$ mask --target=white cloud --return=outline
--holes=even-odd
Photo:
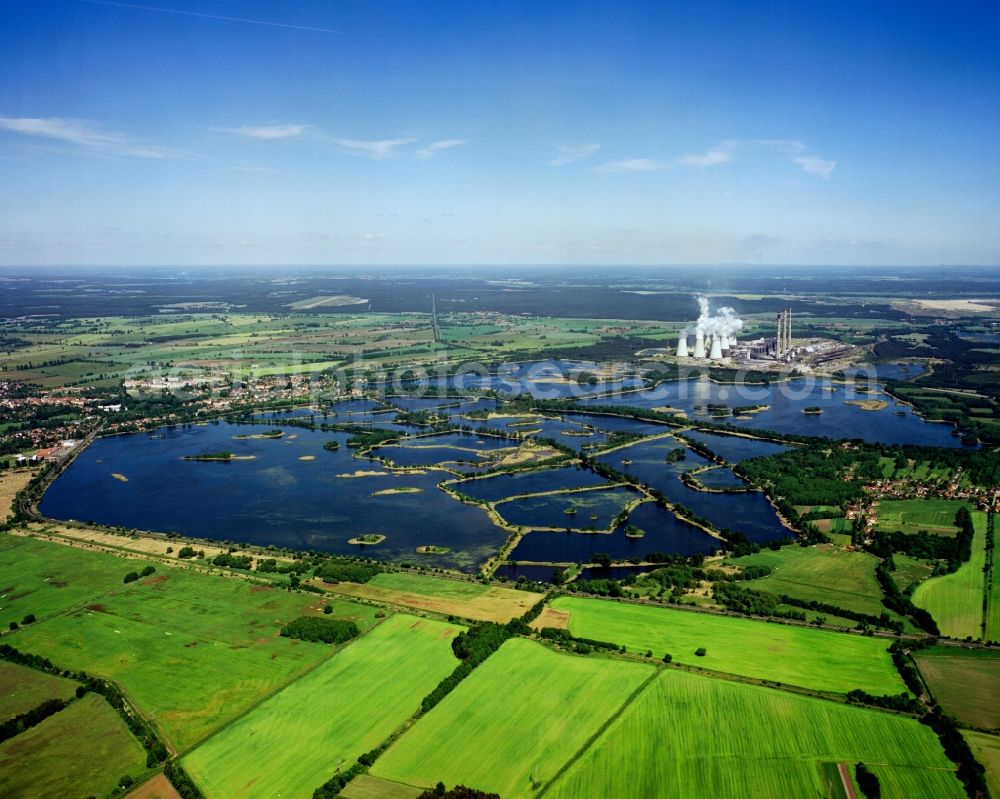
[[[441,151],[465,145],[468,139],[447,139],[434,142],[423,148],[417,150],[416,155],[419,158],[430,158]]]
[[[332,142],[350,153],[371,158],[375,160],[380,160],[394,156],[399,147],[412,143],[416,140],[412,138],[404,138],[372,141],[336,138],[332,138]]]
[[[828,160],[815,156],[808,155],[793,158],[793,161],[799,165],[805,172],[825,178],[829,178],[831,174],[834,170],[837,162],[833,160]]]
[[[256,139],[268,140],[294,137],[299,136],[307,127],[300,124],[280,124],[282,125],[248,126],[213,128],[213,130]]]
[[[733,154],[734,146],[725,144],[712,149],[701,155],[693,154],[685,155],[679,159],[679,164],[685,166],[713,166],[729,162],[733,160]]]
[[[149,159],[186,158],[186,154],[170,148],[143,144],[136,142],[124,134],[102,130],[99,126],[89,121],[59,118],[18,118],[0,117],[0,129],[28,136],[46,138],[70,143],[94,152],[99,152],[107,154]]]
[[[556,151],[557,153],[556,158],[548,163],[552,166],[562,166],[584,160],[595,154],[602,146],[596,143],[588,143],[590,144],[570,145],[556,145]]]
[[[595,167],[595,171],[606,173],[628,173],[661,171],[667,167],[664,163],[656,160],[643,158],[627,159],[609,162],[600,165]]]

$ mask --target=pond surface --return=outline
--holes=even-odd
[[[873,382],[873,392],[860,392],[853,386],[805,378],[769,385],[750,385],[738,386],[715,383],[705,379],[664,383],[653,389],[610,396],[581,399],[579,405],[585,408],[588,404],[613,405],[650,409],[671,408],[683,411],[691,418],[723,422],[739,426],[801,435],[822,436],[834,439],[859,438],[873,442],[896,444],[909,443],[929,446],[958,447],[962,443],[951,435],[952,425],[925,421],[889,395],[878,391]],[[726,405],[729,409],[763,405],[766,409],[743,415],[711,419],[709,405]],[[867,410],[844,402],[869,398],[883,401],[887,406],[879,410]],[[802,412],[809,407],[819,407],[823,413],[812,415]],[[906,416],[896,416],[895,410],[907,410]]]
[[[585,531],[592,530],[596,531],[609,529],[615,517],[630,503],[641,495],[633,488],[620,487],[616,488],[600,488],[565,494],[550,494],[539,496],[514,498],[497,504],[494,508],[509,524],[529,528],[571,528]]]
[[[707,488],[725,489],[730,488],[749,488],[748,483],[738,476],[729,467],[717,467],[704,471],[691,475]]]
[[[235,435],[259,435],[262,426],[223,423],[157,431],[155,435],[137,434],[100,438],[88,447],[45,493],[39,509],[47,516],[195,536],[203,538],[401,560],[470,569],[496,551],[507,535],[478,508],[456,502],[436,487],[442,473],[394,475],[369,461],[354,458],[345,444],[348,435],[288,428],[282,440],[234,439]],[[225,463],[185,461],[183,456],[222,451],[255,458]],[[383,544],[364,548],[346,543],[348,539],[367,532],[387,535]],[[451,547],[446,555],[415,555],[415,547],[430,544]],[[376,494],[387,489],[420,488],[418,493]],[[340,443],[339,451],[325,451],[322,446],[332,438]],[[374,474],[358,477],[338,477],[360,471]],[[126,476],[127,482],[112,477],[113,472]]]
[[[455,489],[467,495],[489,502],[495,502],[513,496],[551,491],[556,488],[579,488],[611,484],[592,471],[576,466],[568,466],[491,476],[457,483]]]
[[[743,460],[756,457],[774,454],[788,450],[790,446],[762,440],[729,435],[709,433],[697,430],[686,430],[682,433],[684,437],[703,444],[711,451],[731,463],[738,463]]]

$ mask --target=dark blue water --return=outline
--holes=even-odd
[[[473,497],[489,502],[494,502],[508,497],[549,491],[559,488],[578,488],[602,485],[611,485],[611,483],[593,472],[576,466],[568,466],[509,474],[504,474],[460,482],[455,485],[456,490]]]
[[[210,539],[401,560],[414,559],[416,546],[435,544],[452,548],[446,555],[420,555],[420,562],[469,570],[495,552],[507,534],[491,523],[482,509],[457,503],[436,487],[441,473],[345,478],[337,476],[361,470],[385,471],[367,461],[356,459],[344,444],[348,436],[290,428],[282,440],[234,440],[233,435],[260,433],[261,426],[221,424],[156,431],[156,436],[133,434],[99,439],[89,446],[46,492],[39,508],[46,516],[183,534]],[[186,462],[182,456],[222,450],[255,456],[255,460],[222,463]],[[362,549],[346,541],[365,532],[387,535],[385,543]],[[373,496],[375,491],[404,486],[421,488],[420,493]],[[324,451],[323,444],[333,438],[342,444],[337,452]],[[112,472],[126,475],[128,483],[112,478]],[[311,455],[315,461],[298,460]]]
[[[630,576],[642,574],[652,571],[655,567],[649,566],[612,566],[607,568],[601,567],[588,567],[581,570],[576,580],[590,580],[607,579],[622,580]]]
[[[606,530],[627,504],[635,500],[639,495],[637,489],[623,487],[619,488],[598,489],[569,494],[558,494],[518,498],[498,503],[494,508],[509,524],[529,528],[571,528],[581,530]]]
[[[704,471],[692,476],[708,488],[726,489],[727,488],[749,488],[748,484],[731,470],[727,467],[719,467]]]
[[[530,582],[536,582],[551,583],[552,579],[557,567],[532,565],[520,566],[504,564],[498,567],[494,574],[497,579],[505,579],[515,582],[521,577]]]
[[[926,371],[926,365],[919,363],[880,363],[882,364],[853,367],[844,370],[845,374],[860,377],[864,379],[872,379],[882,381],[890,380],[903,381],[911,379]]]
[[[731,407],[767,405],[768,409],[744,417],[731,417],[721,420],[734,425],[802,435],[826,436],[834,439],[859,438],[867,441],[894,444],[908,443],[931,446],[958,447],[962,443],[951,435],[952,425],[925,421],[916,415],[896,416],[895,410],[909,410],[884,393],[876,397],[887,402],[889,406],[876,412],[845,404],[847,399],[864,399],[872,395],[858,392],[849,386],[804,378],[769,386],[740,386],[717,384],[705,379],[664,383],[652,390],[580,400],[581,408],[591,404],[611,404],[650,409],[670,406],[696,417],[695,408],[709,404],[726,404]],[[816,405],[824,411],[818,415],[806,415],[802,409]]]
[[[649,552],[665,552],[687,555],[711,553],[720,547],[720,542],[698,528],[679,520],[657,503],[647,502],[637,507],[632,513],[626,523],[638,526],[647,533],[644,537],[636,539],[624,535],[625,524],[612,534],[595,534],[552,532],[533,532],[525,535],[509,558],[513,561],[547,561],[565,563],[589,563],[594,553],[604,553],[619,561],[635,557],[644,558]]]
[[[682,433],[687,438],[704,444],[710,450],[727,461],[734,464],[749,458],[779,453],[788,450],[788,446],[771,442],[728,435],[714,434],[696,430],[687,430]]]

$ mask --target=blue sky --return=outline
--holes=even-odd
[[[563,263],[998,264],[1000,254],[1000,6],[992,2],[600,3],[576,2],[270,2],[222,0],[149,0],[132,3],[77,0],[5,0],[0,22],[0,264],[406,264]]]

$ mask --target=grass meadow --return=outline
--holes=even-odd
[[[963,735],[975,754],[977,760],[983,765],[986,770],[987,785],[991,796],[1000,796],[1000,737],[972,731],[964,731]]]
[[[74,695],[77,684],[73,681],[5,661],[0,661],[0,723],[35,708],[47,700],[54,699],[67,700]]]
[[[40,620],[91,599],[123,588],[123,578],[128,572],[141,569],[147,561],[125,559],[103,553],[98,553],[19,536],[5,535],[0,538],[0,627],[6,628],[10,621],[20,622],[29,612]]]
[[[47,657],[60,667],[81,670],[119,682],[145,713],[150,714],[170,741],[182,751],[330,655],[328,646],[278,637],[281,625],[303,614],[320,612],[322,597],[289,593],[273,588],[249,585],[242,580],[165,568],[156,575],[68,614],[24,628],[7,640],[18,649]],[[353,619],[363,627],[372,625],[376,608],[344,602],[338,609],[350,608]]]
[[[916,533],[922,530],[933,534],[953,536],[959,531],[954,522],[957,511],[968,503],[962,500],[956,500],[932,498],[928,499],[880,500],[877,506],[878,520],[875,530],[891,532],[901,531],[909,534]]]
[[[986,562],[986,527],[987,517],[984,512],[975,511],[972,515],[975,530],[971,558],[955,572],[926,580],[917,587],[912,596],[913,603],[931,612],[943,635],[955,638],[981,638],[982,609],[984,586],[983,570]]]
[[[183,764],[208,798],[307,796],[340,768],[349,768],[360,755],[377,747],[419,708],[421,700],[458,664],[449,641],[463,628],[456,625],[399,614],[390,618],[214,736],[184,758]]]
[[[881,600],[882,593],[874,574],[878,559],[868,553],[852,551],[830,544],[824,544],[807,547],[784,547],[777,551],[765,549],[758,553],[729,561],[735,565],[745,566],[762,565],[771,567],[772,573],[764,578],[740,584],[747,587],[783,594],[808,601],[814,600],[831,604],[850,610],[877,616],[885,610]]]
[[[986,640],[1000,641],[1000,531],[996,530],[994,532],[992,581],[989,587],[990,594],[986,621]],[[996,527],[996,514],[993,521]]]
[[[670,652],[676,662],[758,679],[786,683],[815,690],[842,693],[858,688],[877,694],[903,692],[905,688],[887,653],[888,643],[884,640],[815,629],[718,615],[567,596],[556,599],[551,605],[557,610],[569,612],[569,631],[576,636],[624,645],[632,652],[651,651],[657,659]],[[701,646],[708,650],[702,658],[693,654]]]
[[[102,697],[91,693],[41,723],[0,744],[0,795],[8,799],[23,799],[41,797],[108,797],[124,774],[134,776],[145,770],[146,753],[118,715]]]
[[[434,786],[440,779],[447,785],[461,784],[500,794],[505,799],[536,796],[531,780],[546,784],[574,754],[654,671],[650,666],[558,654],[537,643],[520,638],[508,641],[379,758],[370,772],[375,776],[412,785]]]
[[[537,594],[495,586],[488,586],[477,583],[422,575],[389,572],[378,574],[365,584],[342,583],[323,586],[337,593],[470,619],[505,623],[516,616],[522,615],[540,598]]]
[[[989,729],[1000,729],[1000,650],[970,650],[940,646],[918,651],[913,655],[923,678],[932,694],[947,714],[953,716],[965,725]]]
[[[665,668],[654,680],[543,795],[547,799],[575,799],[582,796],[640,796],[646,799],[772,799],[776,797],[822,797],[839,795],[839,786],[828,785],[823,764],[844,762],[852,768],[857,761],[880,765],[883,799],[961,799],[965,794],[933,731],[914,719]]]

